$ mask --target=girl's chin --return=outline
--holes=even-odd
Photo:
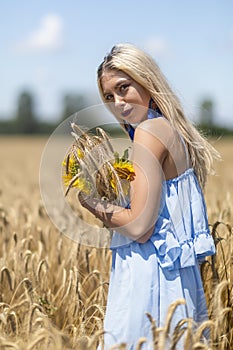
[[[137,116],[133,115],[130,115],[126,117],[124,117],[121,115],[115,115],[116,119],[120,120],[118,121],[126,122],[130,124],[138,124],[145,120],[146,120],[146,116],[144,115],[135,117]]]
[[[130,124],[138,124],[145,120],[146,119],[143,115],[140,119],[140,117],[136,117],[132,116],[131,118],[129,117],[130,118],[125,118],[125,121],[129,123]]]
[[[139,123],[138,119],[134,118],[130,118],[132,119],[125,120],[130,124],[138,124]]]

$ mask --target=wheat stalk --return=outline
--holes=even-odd
[[[2,267],[1,269],[0,276],[0,283],[2,284],[4,281],[4,275],[6,275],[6,277],[9,287],[12,292],[13,288],[13,281],[12,279],[10,270],[6,267]]]

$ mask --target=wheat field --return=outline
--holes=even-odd
[[[80,349],[90,350],[95,349],[103,337],[103,320],[107,296],[111,254],[107,247],[98,249],[76,243],[59,232],[53,225],[47,215],[40,197],[39,180],[39,171],[41,155],[47,140],[45,137],[0,137],[0,158],[1,162],[0,185],[0,349],[11,349],[28,350],[39,349],[56,350]],[[170,349],[176,349],[176,344],[183,333],[184,339],[184,349],[233,349],[233,327],[232,274],[233,180],[233,162],[231,152],[233,145],[233,139],[214,140],[214,145],[221,153],[223,160],[216,165],[216,176],[210,176],[205,193],[208,211],[210,227],[216,243],[217,254],[206,261],[201,268],[210,319],[198,327],[194,332],[190,320],[184,320],[170,337]],[[149,314],[156,350],[168,349],[166,344],[168,336],[170,321],[175,308],[182,302],[178,300],[169,310],[166,326],[162,329],[157,328]],[[201,341],[202,335],[208,328],[210,340],[208,345]],[[117,344],[115,349],[126,349],[126,344]],[[146,339],[140,339],[137,346],[140,350]],[[79,215],[86,215],[85,211]]]

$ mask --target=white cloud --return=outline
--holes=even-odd
[[[156,57],[166,57],[170,55],[170,49],[168,44],[166,40],[160,37],[150,37],[152,38],[148,38],[144,43],[144,46],[145,50],[153,56]]]
[[[50,14],[41,18],[38,28],[32,31],[26,38],[16,45],[17,51],[22,52],[38,52],[57,51],[62,47],[63,43],[63,21],[61,17],[55,14]]]

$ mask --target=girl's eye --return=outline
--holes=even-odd
[[[104,96],[106,101],[111,101],[113,99],[113,95],[109,94]]]
[[[124,84],[120,86],[120,91],[123,92],[129,87],[129,84]]]

